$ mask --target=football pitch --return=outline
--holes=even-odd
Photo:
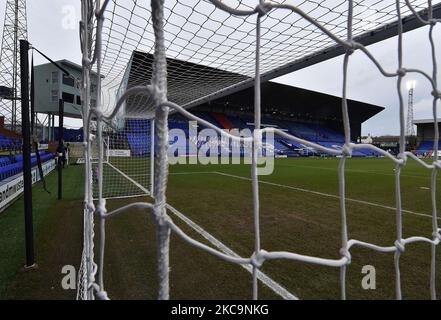
[[[339,159],[301,158],[297,159],[276,159],[273,175],[259,177],[261,247],[268,251],[285,251],[324,258],[338,259],[341,245],[341,216],[339,203],[337,170]],[[167,197],[170,217],[191,237],[228,254],[250,257],[254,250],[253,208],[249,165],[172,165],[168,180]],[[111,299],[155,299],[157,295],[155,225],[149,212],[133,210],[107,220],[104,277],[105,288]],[[53,204],[47,211],[46,223],[41,223],[37,230],[37,256],[40,248],[40,269],[26,274],[19,272],[9,279],[9,284],[3,292],[3,297],[16,298],[23,296],[35,298],[75,298],[75,292],[59,289],[62,264],[70,264],[78,267],[82,246],[81,222],[82,208],[81,192],[75,190],[75,198]],[[346,168],[347,214],[349,238],[384,246],[392,246],[396,238],[395,182],[394,164],[388,159],[355,159],[348,159]],[[250,299],[252,295],[251,274],[247,268],[226,262],[191,246],[172,234],[170,254],[170,299]],[[278,299],[294,296],[304,299],[340,299],[339,269],[284,260],[272,260],[264,263],[259,278],[259,298]],[[352,261],[347,274],[347,299],[395,299],[394,255],[390,253],[381,253],[355,246],[351,249]],[[431,171],[409,161],[401,175],[401,183],[403,210],[403,237],[432,235],[430,184]],[[409,244],[401,258],[402,291],[404,299],[430,299],[430,244]],[[104,165],[104,186],[121,195],[130,190],[148,188],[149,176],[139,170],[148,167],[148,158],[121,158],[110,162],[117,169]],[[362,289],[362,268],[366,265],[374,266],[376,273],[376,290]],[[65,175],[73,179],[64,179],[65,188],[75,189],[75,186],[66,186],[74,180],[79,186],[78,176],[82,174],[83,166],[77,165],[67,168]],[[108,211],[135,201],[152,201],[147,197],[122,199],[107,199]],[[6,211],[0,218],[1,227],[9,213]],[[56,180],[52,174],[48,181],[55,186]],[[42,194],[41,198],[34,198],[34,202],[45,201]],[[441,278],[439,270],[437,276],[438,289]],[[113,177],[105,181],[108,173]],[[439,252],[436,261],[441,261]],[[59,250],[63,252],[60,259]]]

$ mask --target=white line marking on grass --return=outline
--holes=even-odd
[[[184,222],[195,231],[201,235],[213,245],[224,253],[239,259],[240,256],[216,238],[202,228],[176,209],[171,206],[172,205],[167,204],[167,208],[176,216]],[[281,297],[286,300],[298,300],[298,298],[268,276],[264,273],[258,269],[257,274],[257,278],[265,285],[272,290]],[[253,270],[252,265],[246,264],[248,265],[240,265],[245,269],[252,274]]]
[[[198,172],[180,172],[168,173],[171,175],[184,175],[201,174],[213,174],[213,171],[202,171]]]
[[[191,228],[198,233],[207,240],[213,245],[224,253],[239,258],[237,257],[241,257],[231,249],[225,245],[220,241],[190,219],[169,204],[166,204],[166,207],[177,217]],[[265,285],[272,290],[281,297],[286,300],[298,300],[298,298],[268,276],[261,271],[259,269],[257,272],[257,278]],[[131,178],[112,165],[108,164],[130,181],[136,185],[142,190],[147,193],[149,193],[149,191]],[[253,270],[252,265],[240,265],[245,269],[252,274]],[[216,172],[214,172],[206,172],[212,174]]]
[[[345,172],[361,173],[372,174],[382,175],[387,176],[391,176],[395,177],[395,173],[389,173],[381,171],[369,170],[346,169],[345,169]],[[283,165],[287,167],[292,167],[307,168],[323,170],[332,171],[338,174],[338,170],[336,166],[336,168],[327,168],[318,166],[298,165]],[[401,173],[400,176],[402,177],[406,177],[424,179],[432,179],[428,176],[426,177],[424,176],[410,175]],[[392,170],[395,172],[395,169]]]
[[[172,172],[168,174],[171,175],[184,175],[201,174],[213,174],[213,171],[203,171],[197,172],[198,171],[194,172]],[[131,174],[132,177],[143,177],[150,176],[150,174]]]
[[[428,187],[420,187],[420,189],[425,190],[432,190]]]
[[[151,195],[150,194],[149,190],[145,188],[145,187],[140,184],[123,172],[116,167],[109,163],[107,163],[107,164],[123,176],[128,180],[138,187],[140,189],[146,193],[147,195]]]
[[[122,199],[135,198],[139,198],[148,196],[147,194],[143,193],[141,194],[137,194],[121,196],[112,196],[103,198],[107,200],[114,199],[112,200]],[[97,198],[93,198],[93,201],[97,201],[99,199]]]
[[[302,192],[309,193],[331,198],[340,199],[340,196],[321,192],[300,188],[271,182],[260,180],[259,179],[259,183],[285,188]],[[356,199],[346,198],[347,201],[368,205],[396,211],[395,207],[388,206],[376,203]],[[253,179],[247,177],[239,176],[231,174],[215,171],[216,174],[235,178],[250,181]],[[401,212],[429,218],[432,218],[432,216],[427,214],[412,211],[403,209]],[[441,219],[441,217],[437,219],[439,220]]]

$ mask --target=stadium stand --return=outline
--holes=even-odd
[[[434,146],[434,142],[432,141],[422,141],[417,151],[417,155],[420,156],[431,156],[432,151],[433,153]],[[441,149],[441,141],[438,146],[439,149]]]
[[[262,127],[275,127],[285,131],[293,135],[310,140],[326,147],[337,149],[343,148],[344,140],[344,135],[331,129],[322,124],[295,121],[279,120],[269,117],[264,117],[262,123]],[[150,120],[128,119],[126,125],[124,132],[119,132],[117,138],[115,135],[111,137],[111,141],[116,140],[120,145],[123,140],[127,140],[127,145],[133,155],[138,156],[146,155],[150,153]],[[208,112],[196,111],[195,114],[213,124],[222,127],[227,130],[236,129],[242,130],[247,128],[252,130],[254,125],[252,115],[246,114],[233,116],[216,112]],[[287,141],[276,136],[273,147],[276,156],[298,157],[303,156],[325,156],[322,153],[292,141]],[[180,129],[184,131],[188,141],[189,133],[189,125],[188,121],[178,114],[171,114],[169,121],[169,129]],[[208,139],[204,141],[198,141],[198,148],[207,143],[211,144],[214,147],[218,146],[219,150],[231,154],[232,147],[225,146],[216,141],[211,141]],[[367,149],[353,152],[353,157],[379,156],[379,154]],[[184,146],[176,145],[176,143],[184,143],[176,138],[171,137],[169,143],[181,148],[181,151]],[[124,148],[120,146],[116,147],[111,144],[111,148],[118,149]],[[188,143],[185,144],[186,152],[189,153]],[[198,127],[199,131],[204,127]]]
[[[3,151],[16,150],[21,148],[21,139],[10,137],[0,134],[0,151]]]
[[[17,155],[13,155],[0,157],[0,181],[6,180],[6,179],[16,175],[23,171],[23,157],[22,153]],[[54,154],[50,153],[47,151],[39,151],[41,162],[43,163],[54,158]],[[31,159],[31,163],[32,167],[37,166],[37,160],[36,155],[37,154],[33,153]]]
[[[147,120],[130,119],[126,121],[128,129],[126,135],[127,143],[130,148],[132,155],[136,156],[140,156],[145,155],[150,153],[150,122]],[[117,141],[121,141],[124,137],[124,133],[120,133],[122,134]],[[120,145],[116,149],[121,149],[124,147]]]
[[[273,82],[268,81],[261,83],[261,102],[262,126],[272,126],[303,139],[338,149],[344,144],[343,123],[341,108],[342,101],[339,97]],[[175,59],[167,59],[167,66],[168,78],[175,85],[168,88],[168,100],[182,105],[190,110],[192,114],[209,122],[220,128],[227,129],[254,129],[254,87],[246,86],[229,94],[209,97],[214,84],[207,85],[206,76],[211,77],[216,74],[218,81],[215,85],[223,86],[222,79],[234,76],[239,82],[247,80],[246,76]],[[148,82],[151,77],[153,58],[151,54],[134,50],[121,83],[121,88],[127,89],[140,84],[140,73],[144,82]],[[348,112],[351,123],[351,141],[357,141],[361,136],[361,127],[364,122],[381,112],[385,108],[353,100],[348,100]],[[316,150],[288,140],[276,137],[273,146],[276,156],[286,156],[293,157],[298,156],[323,155]],[[149,133],[139,126],[126,124],[127,139],[133,154],[145,154],[149,149]],[[133,119],[141,116],[139,106],[151,107],[151,96],[144,94],[138,93],[127,98],[124,110],[124,117]],[[176,113],[171,113],[169,120],[169,129],[182,128],[188,136],[188,120]],[[183,103],[183,99],[188,96],[186,92],[198,92],[201,98],[195,102]],[[379,154],[366,150],[353,151],[353,157],[379,156]],[[203,145],[209,141],[199,141],[198,146]],[[184,68],[192,72],[181,73]],[[198,130],[204,129],[200,124]],[[131,123],[136,120],[126,120]]]

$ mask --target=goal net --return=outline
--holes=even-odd
[[[346,272],[351,260],[351,249],[357,246],[376,251],[394,254],[396,298],[401,299],[400,263],[406,247],[418,242],[431,244],[431,273],[430,290],[432,299],[436,299],[436,250],[441,238],[437,215],[436,180],[441,163],[438,158],[438,128],[437,107],[441,94],[437,79],[437,58],[433,31],[439,21],[439,1],[378,0],[342,1],[228,0],[159,0],[124,2],[113,0],[96,1],[82,0],[81,44],[83,55],[83,114],[85,133],[86,184],[84,218],[84,245],[79,282],[78,299],[108,299],[104,282],[104,254],[106,221],[133,208],[143,208],[151,212],[157,228],[159,299],[169,299],[169,250],[171,233],[192,245],[230,263],[247,266],[252,270],[253,298],[258,299],[259,271],[263,264],[273,260],[283,259],[340,269],[341,298],[346,299]],[[255,242],[254,251],[243,257],[210,247],[189,236],[174,223],[175,215],[166,200],[168,169],[168,118],[171,111],[212,129],[234,141],[252,142],[252,186],[254,233]],[[340,258],[333,259],[290,252],[268,252],[260,244],[258,152],[266,132],[340,158],[338,177],[341,219],[341,243]],[[262,82],[339,55],[343,55],[342,109],[345,143],[340,150],[325,147],[275,128],[261,128],[260,86]],[[386,246],[349,238],[346,214],[345,163],[353,152],[360,149],[369,149],[379,153],[396,165],[396,241]],[[396,157],[371,145],[352,144],[347,102],[347,72],[353,51],[363,52],[383,76],[396,79],[399,100],[400,152]],[[431,86],[435,136],[433,161],[427,164],[405,150],[405,113],[402,84],[408,74],[421,74]],[[402,231],[401,172],[410,160],[432,172],[432,237],[417,236],[405,238]],[[192,113],[190,107],[248,87],[254,87],[254,136],[239,137],[225,132]],[[403,64],[403,32],[426,25],[429,35],[433,72],[429,74]],[[112,189],[125,179],[127,183],[145,191],[150,181],[152,202],[135,202],[111,212],[106,211],[106,193],[117,196],[120,191]],[[148,147],[145,154],[134,155],[128,132],[150,131],[146,123],[150,118],[155,121],[155,149],[155,178],[149,176]],[[394,35],[398,37],[397,68],[391,70],[381,65],[366,46]],[[89,128],[96,117],[96,139],[98,146],[98,158],[95,165],[90,159],[91,143]],[[96,106],[90,107],[90,79],[92,70],[98,73]],[[130,157],[112,157],[112,150],[130,150]],[[94,233],[95,218],[99,224],[99,236]],[[109,160],[105,151],[105,139],[109,141]],[[124,139],[119,135],[118,126],[125,128]],[[105,126],[117,127],[113,133],[104,130]],[[114,138],[125,145],[115,145]],[[131,119],[139,119],[139,123],[133,124]],[[142,143],[149,140],[146,133]]]
[[[102,166],[102,198],[107,199],[137,197],[149,195],[151,189],[153,164],[151,161],[154,155],[153,140],[151,120],[131,118],[118,123],[118,126],[104,126],[102,138],[103,153]],[[99,186],[98,181],[100,173],[98,153],[99,147],[95,136],[91,144],[93,199],[99,199]]]

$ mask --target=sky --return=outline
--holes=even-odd
[[[66,59],[81,64],[81,53],[79,43],[79,37],[78,22],[80,18],[80,0],[28,0],[27,5],[29,42],[55,60]],[[384,78],[372,63],[362,53],[357,51],[350,58],[349,73],[348,98],[382,106],[386,109],[363,124],[362,135],[399,135],[399,122],[398,118],[399,106],[396,85],[396,78]],[[342,56],[327,61],[279,78],[273,81],[334,95],[341,96],[342,88]],[[431,74],[432,67],[428,37],[428,31],[425,27],[405,34],[404,41],[404,66],[421,69]],[[414,119],[428,119],[432,117],[432,104],[431,89],[426,79],[416,76],[407,76],[405,81],[416,80],[414,99],[415,103],[414,112]],[[371,52],[380,62],[386,70],[393,72],[397,67],[397,38],[393,38],[368,47]],[[0,28],[3,28],[4,11],[6,0],[0,0]],[[81,120],[67,120],[66,125],[77,127],[82,126]],[[42,58],[35,55],[35,64],[47,62]],[[435,38],[440,39],[441,33],[439,25],[435,32]],[[407,110],[407,91],[404,86],[405,102]],[[441,49],[436,56],[441,62]],[[438,81],[441,83],[441,75]]]

